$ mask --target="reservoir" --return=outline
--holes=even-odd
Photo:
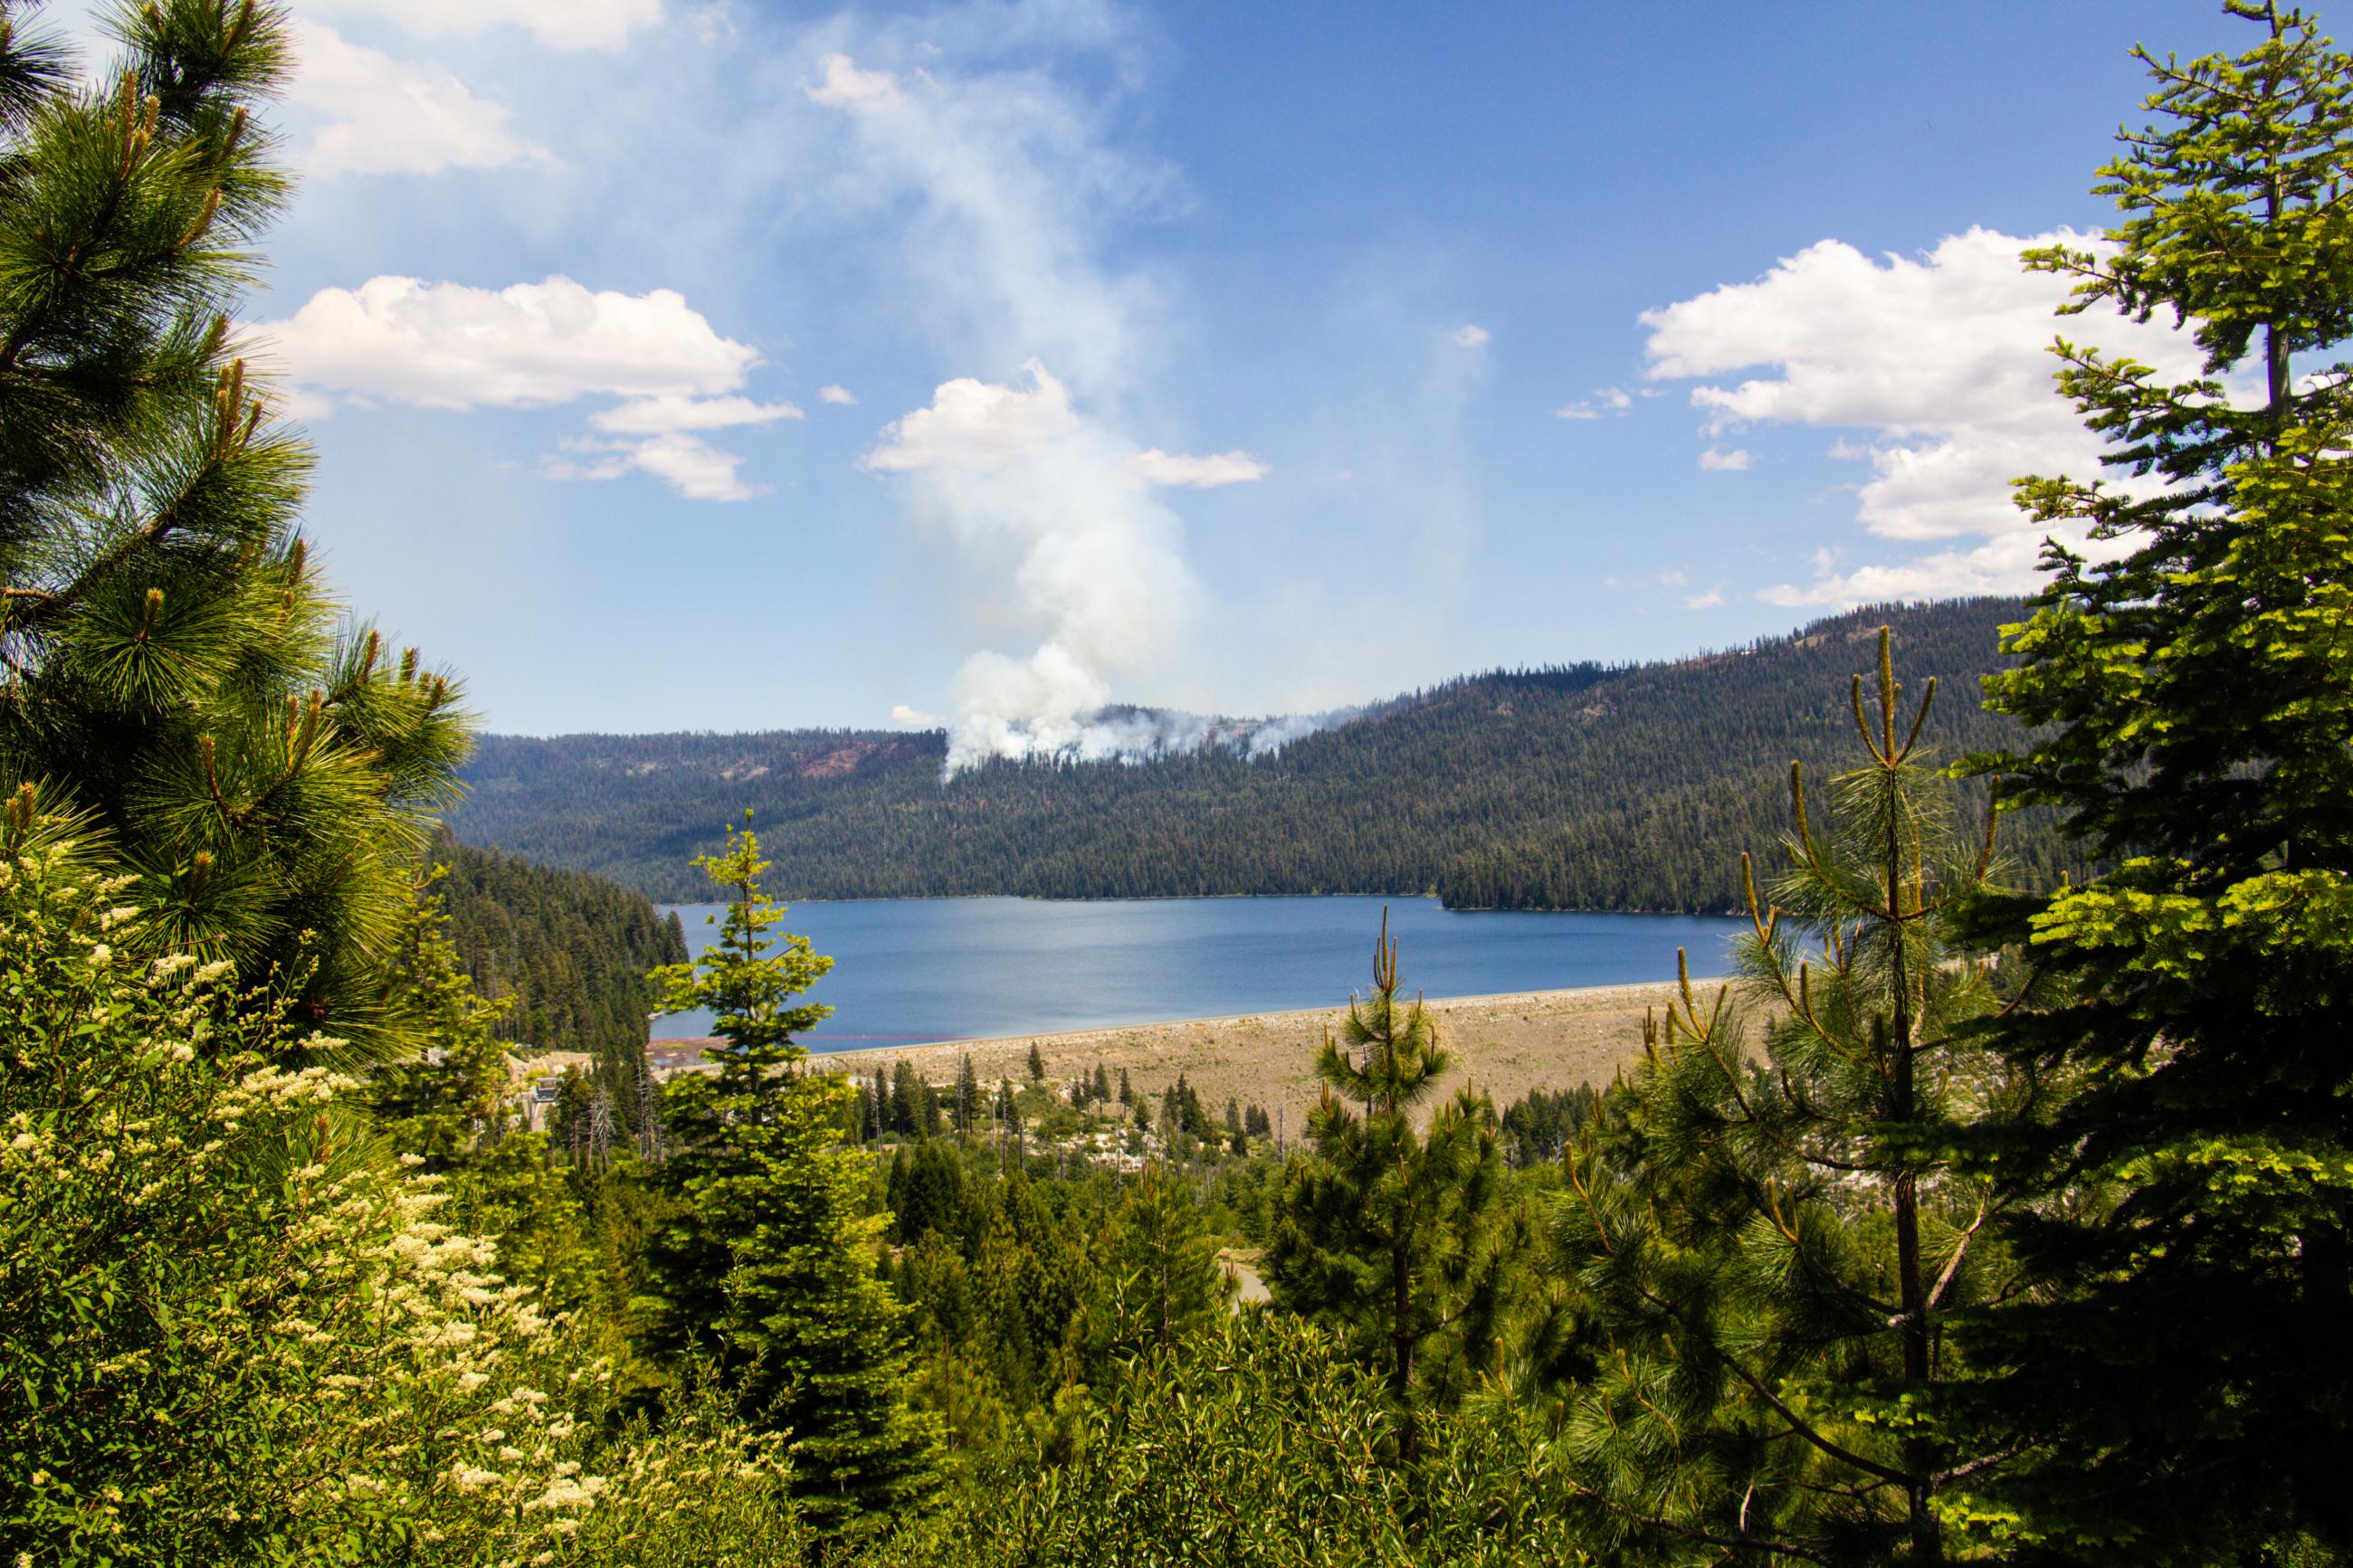
[[[804,1042],[817,1050],[1019,1035],[1333,1006],[1366,987],[1385,909],[1406,988],[1440,998],[1672,980],[1678,946],[1689,949],[1694,976],[1725,973],[1732,937],[1748,929],[1746,919],[1578,912],[1447,911],[1433,899],[1289,897],[1080,901],[987,898],[796,903],[776,931],[807,935],[836,965],[807,995],[836,1009]],[[677,905],[690,950],[698,952],[717,935],[718,905]],[[709,1016],[685,1013],[655,1020],[654,1038],[706,1036]]]

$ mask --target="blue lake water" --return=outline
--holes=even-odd
[[[1727,943],[1746,921],[1669,915],[1447,911],[1435,900],[1300,897],[1072,901],[987,898],[794,904],[781,929],[805,935],[837,964],[809,994],[837,1009],[806,1041],[814,1049],[1037,1033],[1338,1005],[1368,983],[1371,953],[1386,907],[1406,984],[1435,998],[1672,980],[1678,946],[1689,949],[1694,975],[1723,973]],[[678,905],[691,951],[714,939],[718,905]],[[655,1021],[656,1038],[706,1035],[708,1016],[684,1013]]]

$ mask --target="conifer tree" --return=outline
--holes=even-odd
[[[495,1034],[509,1003],[484,1001],[476,992],[448,937],[448,918],[438,885],[447,869],[437,865],[421,882],[395,958],[394,1004],[401,1022],[424,1048],[414,1056],[378,1069],[371,1082],[371,1100],[396,1150],[422,1158],[428,1172],[444,1173],[458,1159],[503,1131],[510,1084],[505,1047]]]
[[[2345,204],[2353,182],[2353,63],[2295,9],[2234,0],[2225,8],[2260,31],[2244,53],[2183,62],[2138,51],[2154,81],[2148,127],[2126,133],[2099,187],[2125,214],[2104,249],[2060,246],[2031,255],[2033,266],[2080,279],[2070,308],[2179,321],[2206,353],[2203,374],[2172,384],[2149,367],[2060,342],[2061,383],[2120,470],[2168,481],[2162,491],[2061,478],[2022,483],[2021,504],[2104,541],[2105,560],[2052,548],[2033,619],[2006,631],[2018,668],[1988,680],[1989,705],[2035,727],[2029,741],[1977,766],[2000,775],[2008,804],[2054,806],[2105,876],[2012,908],[2007,932],[2072,993],[2071,1004],[2012,1016],[2004,1045],[2020,1063],[2080,1075],[2085,1087],[2034,1148],[2054,1182],[2098,1199],[2021,1229],[2017,1240],[2050,1281],[2020,1320],[2010,1394],[2042,1437],[2000,1502],[2054,1558],[2204,1562],[2312,1533],[2333,1555],[2353,1551],[2353,1066],[2342,1045],[2353,964],[2353,378],[2332,356],[2353,332]]]
[[[668,1012],[708,1008],[723,1045],[716,1076],[682,1076],[665,1093],[667,1126],[679,1145],[662,1173],[683,1209],[653,1249],[654,1294],[648,1304],[653,1344],[670,1352],[697,1345],[714,1351],[748,1418],[791,1434],[795,1489],[813,1523],[828,1536],[864,1532],[925,1494],[933,1482],[934,1431],[906,1404],[909,1360],[903,1342],[903,1309],[874,1272],[875,1241],[889,1215],[866,1216],[866,1179],[857,1154],[837,1146],[846,1080],[837,1074],[796,1070],[807,1051],[793,1039],[831,1010],[797,1000],[832,966],[801,936],[771,936],[783,916],[759,886],[768,866],[749,826],[731,833],[726,851],[697,861],[733,898],[719,918],[720,939],[696,961],[655,972]]]
[[[45,809],[81,813],[101,834],[119,869],[138,875],[149,941],[237,963],[245,980],[288,1000],[296,1021],[367,1047],[386,1045],[390,976],[431,814],[455,797],[453,770],[468,742],[454,685],[364,626],[344,627],[296,528],[311,453],[273,411],[230,323],[259,263],[255,243],[289,190],[254,112],[291,70],[283,12],[253,0],[158,0],[101,13],[124,54],[85,89],[68,57],[22,26],[23,5],[0,4],[0,787],[37,783]]]
[[[1504,1180],[1492,1106],[1467,1089],[1431,1110],[1425,1132],[1415,1121],[1452,1064],[1420,999],[1403,1000],[1395,943],[1388,938],[1386,914],[1374,955],[1372,989],[1352,999],[1343,1043],[1327,1036],[1315,1063],[1324,1089],[1310,1122],[1311,1151],[1286,1168],[1265,1275],[1271,1297],[1284,1310],[1324,1317],[1344,1327],[1358,1353],[1383,1368],[1398,1414],[1399,1456],[1409,1463],[1419,1455],[1419,1394],[1443,1355],[1493,1306],[1504,1261],[1497,1247]]]
[[[1100,1352],[1134,1353],[1147,1348],[1171,1348],[1180,1336],[1210,1321],[1230,1288],[1217,1258],[1217,1245],[1182,1184],[1160,1162],[1153,1162],[1125,1194],[1108,1223],[1103,1246],[1103,1304],[1096,1326]]]
[[[967,1051],[961,1058],[955,1084],[953,1106],[953,1121],[959,1141],[966,1140],[978,1117],[980,1107],[980,1091],[976,1069]]]
[[[1032,1082],[1042,1082],[1046,1075],[1045,1064],[1037,1042],[1031,1041],[1029,1050],[1027,1063],[1029,1078]]]
[[[1963,1169],[1956,1154],[2027,1116],[2042,1086],[1987,1053],[1969,1026],[1994,1005],[1990,970],[1956,944],[1955,912],[1988,885],[1993,838],[1957,831],[1951,788],[1927,771],[1916,745],[1936,683],[1905,724],[1887,634],[1882,630],[1875,714],[1855,678],[1852,709],[1869,758],[1833,781],[1826,828],[1810,812],[1801,769],[1790,769],[1792,827],[1765,908],[1744,858],[1752,931],[1739,944],[1737,979],[1703,1005],[1683,970],[1679,999],[1646,1028],[1646,1058],[1620,1094],[1607,1131],[1590,1121],[1565,1163],[1573,1195],[1559,1205],[1557,1246],[1578,1288],[1576,1307],[1607,1353],[1571,1400],[1568,1474],[1620,1550],[1692,1543],[1818,1562],[1946,1562],[1946,1488],[2002,1464],[2015,1446],[1989,1437],[1974,1405],[1976,1373],[1954,1342],[1954,1327],[2011,1283],[1981,1241],[1987,1226],[2036,1197],[2023,1180]],[[1739,1001],[1767,1016],[1762,1058],[1748,1051]]]

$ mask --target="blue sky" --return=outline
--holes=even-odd
[[[2021,240],[2108,220],[2089,183],[2144,89],[2133,42],[2194,54],[2242,42],[2213,0],[1915,5],[1113,5],[1077,0],[840,9],[720,0],[294,0],[305,65],[278,122],[304,181],[248,319],[322,457],[309,525],[350,602],[462,672],[490,729],[530,732],[949,723],[976,751],[1069,743],[1106,700],[1238,713],[1323,710],[1494,665],[1663,656],[1740,641],[1860,599],[2021,587],[2034,552],[2002,489],[2014,473],[2090,464],[2040,355],[2058,288],[2015,268]],[[2179,346],[2104,323],[2096,331],[2167,363]]]

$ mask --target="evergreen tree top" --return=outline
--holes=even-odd
[[[713,1032],[728,1042],[729,1076],[746,1072],[756,1081],[764,1069],[791,1064],[807,1054],[792,1037],[812,1027],[834,1010],[828,1004],[791,1004],[832,968],[833,959],[814,953],[807,937],[786,934],[780,943],[769,935],[786,914],[761,889],[761,879],[769,868],[746,811],[744,827],[730,827],[727,846],[721,853],[696,858],[695,863],[712,881],[735,894],[722,914],[706,918],[720,928],[720,938],[697,959],[655,971],[663,1013],[707,1008],[714,1014]]]
[[[1438,1079],[1453,1068],[1452,1058],[1440,1046],[1438,1026],[1418,994],[1409,1002],[1401,1001],[1397,943],[1388,937],[1386,909],[1373,959],[1373,984],[1369,992],[1351,996],[1349,1016],[1341,1031],[1346,1047],[1328,1035],[1315,1064],[1319,1078],[1344,1099],[1393,1116],[1409,1111],[1427,1099]]]

